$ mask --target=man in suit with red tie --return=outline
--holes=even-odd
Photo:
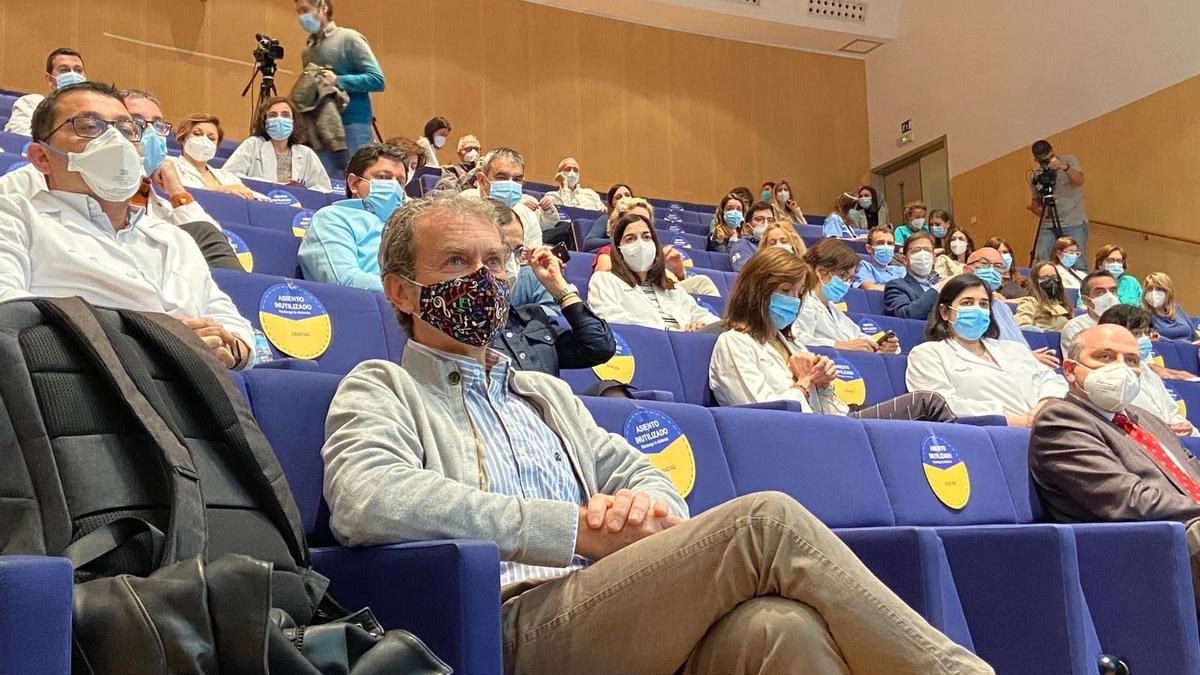
[[[1105,324],[1083,331],[1071,346],[1062,367],[1071,390],[1065,398],[1048,401],[1034,419],[1030,434],[1029,457],[1031,473],[1050,514],[1059,521],[1127,521],[1176,520],[1187,525],[1194,581],[1200,586],[1200,460],[1184,449],[1166,423],[1145,410],[1129,405],[1138,392],[1141,363],[1137,341],[1124,326]]]

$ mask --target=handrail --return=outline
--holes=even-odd
[[[1089,218],[1089,224],[1094,224],[1139,234],[1149,237],[1156,237],[1178,242],[1196,245],[1200,245],[1200,240],[1186,238],[1168,234],[1147,231],[1138,228],[1110,223]]]

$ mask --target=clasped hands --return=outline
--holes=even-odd
[[[579,508],[579,523],[576,540],[575,553],[591,560],[599,560],[637,541],[679,524],[684,519],[670,513],[668,504],[661,500],[653,500],[650,494],[623,489],[612,495],[597,494],[591,497],[587,506]]]

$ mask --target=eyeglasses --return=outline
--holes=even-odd
[[[115,127],[122,136],[132,142],[139,142],[144,128],[142,124],[132,119],[110,121],[95,117],[80,116],[66,119],[46,135],[47,139],[64,126],[70,124],[75,134],[82,138],[89,139],[95,139],[102,135],[110,126]]]
[[[515,259],[519,262],[525,262],[528,256],[528,252],[527,248],[523,245],[518,245],[512,249],[512,254]]]
[[[1006,268],[1003,263],[990,263],[985,260],[975,261],[967,264],[977,269],[983,269],[990,268],[1002,273]]]
[[[757,216],[753,218],[752,217],[751,222],[757,224],[768,224],[773,221],[773,216]]]
[[[161,136],[167,137],[173,129],[172,123],[161,119],[152,121],[148,121],[139,116],[135,116],[134,121],[141,125],[143,130],[151,128]]]

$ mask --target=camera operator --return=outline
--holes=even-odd
[[[1084,175],[1076,158],[1071,155],[1057,155],[1048,141],[1039,139],[1031,147],[1032,154],[1040,166],[1029,173],[1028,180],[1030,184],[1031,202],[1027,208],[1041,219],[1035,246],[1035,258],[1039,260],[1050,259],[1051,248],[1058,237],[1070,237],[1077,240],[1080,252],[1076,265],[1079,270],[1086,270],[1086,245],[1088,226],[1083,193]],[[1056,233],[1050,213],[1046,213],[1049,201],[1043,197],[1053,195],[1061,231]]]
[[[348,156],[353,156],[358,149],[372,142],[372,126],[373,116],[370,93],[384,91],[385,81],[381,68],[366,39],[357,31],[337,26],[333,21],[333,0],[295,0],[295,7],[301,27],[310,35],[302,55],[302,65],[316,64],[324,68],[320,76],[327,84],[336,86],[349,95],[349,104],[341,114]],[[334,157],[328,151],[321,153],[322,161],[331,175],[337,173],[331,166]]]

